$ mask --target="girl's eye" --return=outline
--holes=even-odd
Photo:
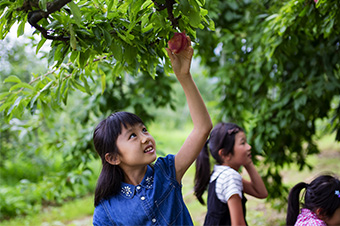
[[[147,129],[145,128],[142,129],[143,132],[147,132]]]
[[[129,136],[129,139],[136,137],[136,135],[137,134],[133,133]]]

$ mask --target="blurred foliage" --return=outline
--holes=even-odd
[[[14,1],[0,0],[0,38],[4,39],[13,25],[18,23],[17,36],[23,35],[27,22],[36,29],[29,45],[14,45],[8,48],[6,41],[0,43],[0,79],[1,145],[0,178],[5,186],[1,186],[1,217],[9,217],[26,213],[30,206],[40,206],[44,203],[61,203],[65,198],[81,195],[94,188],[91,163],[96,157],[92,143],[92,132],[95,125],[103,118],[115,111],[126,110],[134,112],[147,122],[155,118],[162,119],[173,126],[183,126],[188,113],[184,105],[183,93],[173,77],[169,76],[171,69],[164,49],[173,32],[184,31],[191,37],[196,54],[202,64],[197,82],[214,122],[221,120],[236,122],[247,130],[249,142],[253,147],[254,154],[263,156],[260,168],[272,200],[286,198],[288,189],[282,183],[280,172],[285,165],[296,164],[302,169],[313,166],[306,164],[306,157],[319,152],[314,140],[316,133],[316,120],[327,119],[330,123],[323,129],[336,133],[336,139],[340,141],[340,67],[339,62],[340,34],[340,2],[320,0],[316,3],[312,0],[267,1],[253,0],[208,1],[200,0],[165,0],[90,1],[78,0],[31,1],[25,0]],[[29,54],[24,48],[34,49],[35,55]],[[159,108],[167,109],[157,111],[155,115],[150,113]],[[169,114],[169,109],[177,111]]]
[[[328,118],[328,131],[333,131],[337,133],[336,139],[340,141],[340,104],[339,100],[340,88],[340,18],[339,1],[325,1],[321,0],[316,3],[312,0],[272,1],[215,1],[207,1],[206,7],[215,23],[215,31],[198,31],[197,36],[199,40],[198,50],[203,64],[210,68],[210,76],[219,78],[216,93],[221,97],[219,107],[221,111],[220,118],[237,123],[244,126],[250,131],[249,138],[255,152],[265,157],[263,162],[268,170],[262,173],[266,181],[270,198],[287,197],[287,193],[283,189],[280,171],[286,164],[296,163],[301,169],[312,166],[306,164],[306,157],[319,151],[313,139],[316,133],[316,120]]]

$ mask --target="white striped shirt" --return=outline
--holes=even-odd
[[[214,181],[217,177],[216,185],[216,189],[215,191],[218,198],[221,202],[226,203],[232,195],[237,194],[239,195],[242,200],[242,193],[243,189],[242,178],[240,174],[235,170],[228,166],[220,165],[215,165],[214,167],[214,171],[210,179],[210,182]]]

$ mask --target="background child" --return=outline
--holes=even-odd
[[[95,147],[102,160],[103,168],[98,180],[95,195],[95,209],[93,219],[93,225],[193,225],[192,220],[182,198],[181,181],[184,174],[197,157],[207,138],[212,127],[211,120],[200,94],[190,74],[190,68],[193,50],[190,44],[190,39],[187,35],[188,44],[185,49],[178,53],[174,53],[167,49],[168,54],[171,61],[173,70],[185,93],[194,127],[192,131],[176,155],[169,155],[163,158],[158,158],[154,165],[150,165],[156,158],[156,146],[155,141],[140,118],[133,114],[125,112],[118,112],[111,115],[106,119],[99,123],[94,132],[93,138]]]
[[[258,198],[267,198],[267,191],[261,177],[256,170],[251,159],[251,146],[247,143],[246,136],[243,130],[235,124],[229,123],[219,123],[214,128],[211,133],[209,138],[196,161],[195,189],[195,194],[199,201],[204,204],[202,196],[209,184],[208,197],[208,208],[205,220],[204,225],[246,225],[246,221],[245,217],[246,213],[245,205],[246,199],[243,193],[244,192]],[[238,172],[241,166],[244,166],[248,173],[251,181],[244,180]],[[213,172],[210,177],[210,167],[209,154],[208,149],[216,162]]]
[[[340,225],[340,181],[336,178],[330,175],[321,175],[315,179],[309,184],[302,182],[299,183],[292,188],[289,195],[288,202],[287,216],[286,221],[287,225],[305,226],[310,225],[315,226]],[[300,193],[302,189],[306,189],[303,195],[304,203],[302,203],[303,208],[302,208],[300,213]]]

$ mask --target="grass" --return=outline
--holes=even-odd
[[[69,202],[60,207],[52,207],[46,208],[40,213],[36,215],[23,217],[0,223],[0,225],[6,226],[27,225],[62,226],[62,225],[75,226],[92,225],[93,203],[93,194],[84,198]],[[334,137],[328,136],[318,141],[319,148],[322,150],[320,154],[308,157],[307,162],[315,167],[311,170],[306,169],[302,171],[298,171],[297,167],[293,166],[284,168],[282,171],[283,180],[287,185],[292,186],[301,181],[309,182],[318,175],[323,172],[340,172],[340,164],[338,163],[340,158],[340,143],[334,143]],[[247,220],[249,225],[262,225],[266,226],[275,225],[284,225],[285,211],[279,212],[272,206],[276,204],[247,196]],[[153,124],[149,129],[155,138],[157,145],[157,150],[160,150],[159,157],[165,153],[176,153],[192,128],[184,125],[182,130],[173,130],[169,131],[159,128]],[[201,205],[193,195],[193,182],[195,171],[194,163],[186,173],[183,179],[183,196],[190,213],[193,219],[195,225],[202,225],[203,223],[206,211],[206,206]]]
[[[39,225],[50,226],[60,226],[64,225],[75,226],[77,222],[76,219],[84,219],[91,218],[91,221],[88,221],[82,225],[91,225],[92,219],[93,209],[94,211],[93,202],[93,198],[91,194],[89,196],[79,199],[65,203],[62,207],[49,207],[42,209],[41,213],[27,216],[23,217],[19,217],[9,221],[5,221],[0,223],[1,226],[19,226],[17,225],[26,226],[35,226]]]

